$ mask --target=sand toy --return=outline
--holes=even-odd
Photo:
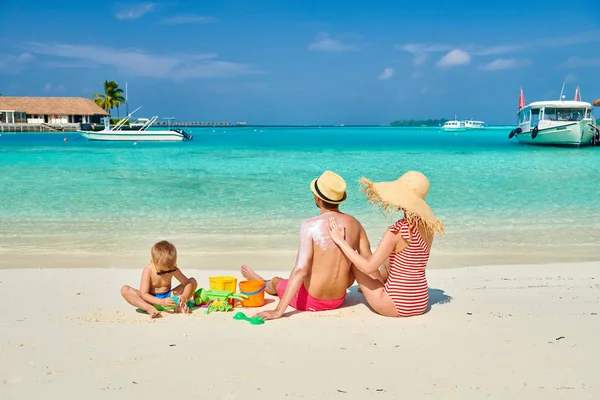
[[[265,321],[260,317],[251,317],[253,318],[247,317],[243,312],[239,312],[235,314],[233,318],[237,320],[244,320],[250,322],[250,324],[255,325],[260,325],[265,323]]]
[[[230,300],[243,300],[248,297],[242,294],[237,294],[232,291],[224,290],[206,290],[201,288],[196,291],[194,302],[196,306],[200,306],[206,303],[207,307],[205,313],[207,314],[214,311],[222,311],[226,312],[232,310],[233,308]]]

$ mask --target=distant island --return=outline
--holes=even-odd
[[[394,121],[389,124],[390,126],[403,127],[429,126],[427,127],[444,125],[448,120],[443,118],[444,119],[439,119],[417,120],[400,120]]]

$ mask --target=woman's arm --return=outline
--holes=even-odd
[[[329,224],[330,235],[332,239],[340,248],[352,263],[361,271],[368,275],[376,271],[391,254],[399,240],[400,236],[393,233],[388,229],[384,234],[380,244],[372,255],[365,257],[357,253],[345,240],[344,235],[344,231],[339,228],[334,218],[331,218]]]

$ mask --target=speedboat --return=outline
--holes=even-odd
[[[104,118],[104,129],[99,131],[77,130],[84,137],[91,141],[130,141],[134,142],[143,141],[154,141],[159,142],[192,140],[193,136],[181,129],[174,129],[160,130],[147,130],[158,119],[158,115],[146,120],[142,126],[137,130],[124,130],[123,128],[133,113],[132,111],[127,117],[122,119],[114,127],[110,127],[110,118]]]
[[[578,147],[598,144],[600,133],[596,125],[596,121],[592,114],[592,104],[587,102],[579,101],[579,90],[577,90],[575,100],[565,100],[561,93],[561,100],[555,101],[539,101],[524,105],[522,90],[519,103],[518,118],[518,126],[510,132],[509,139],[515,137],[520,143],[535,145],[566,146]]]

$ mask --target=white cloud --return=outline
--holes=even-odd
[[[137,49],[122,49],[102,46],[88,45],[29,43],[28,48],[32,53],[66,59],[70,62],[83,62],[92,66],[106,66],[113,67],[132,76],[160,78],[182,81],[190,78],[225,77],[262,73],[262,72],[247,64],[217,60],[217,55],[212,53],[204,54],[187,53],[183,54],[171,54],[167,53],[153,54]]]
[[[574,57],[570,57],[567,62],[562,65],[563,68],[572,68],[593,67],[600,67],[600,57],[588,58]]]
[[[430,53],[445,53],[454,49],[461,49],[473,56],[499,55],[533,50],[548,47],[564,47],[587,43],[600,42],[600,30],[580,33],[569,36],[543,39],[537,41],[533,40],[526,43],[491,44],[487,45],[475,44],[433,44],[411,43],[394,46],[396,49],[410,53],[414,56],[414,64],[419,65],[424,64]]]
[[[578,77],[573,74],[568,74],[564,79],[564,81],[568,83],[572,83],[576,81]]]
[[[204,23],[211,23],[218,22],[218,19],[210,16],[203,16],[192,14],[181,14],[165,18],[161,21],[166,24],[183,24]]]
[[[454,49],[442,57],[436,64],[440,67],[451,67],[469,64],[471,60],[471,56],[465,51],[458,49]]]
[[[354,44],[343,43],[340,39],[335,39],[331,37],[328,33],[322,32],[317,36],[313,42],[309,44],[308,49],[312,51],[331,52],[340,52],[357,51],[361,49],[358,46]]]
[[[425,86],[420,90],[420,94],[424,96],[431,95],[438,95],[442,93],[442,90],[438,88],[432,88],[429,86]]]
[[[27,52],[25,52],[16,57],[16,60],[14,60],[18,63],[25,63],[33,61],[35,58],[31,53]]]
[[[0,71],[7,73],[18,73],[22,70],[23,66],[35,60],[35,58],[30,52],[26,52],[19,55],[4,55],[0,54]]]
[[[425,75],[422,71],[418,71],[418,70],[414,72],[413,71],[412,77],[413,79],[417,79]]]
[[[379,80],[387,80],[393,77],[395,70],[392,68],[385,68],[381,74],[378,77]]]
[[[61,93],[65,91],[65,88],[63,84],[55,85],[54,85],[50,83],[46,83],[43,88],[42,90],[46,93]]]
[[[120,20],[137,19],[141,18],[146,14],[151,12],[156,9],[157,3],[145,2],[140,3],[120,4],[116,7],[115,12],[115,17]]]
[[[429,45],[423,44],[407,44],[403,45],[395,45],[396,49],[410,53],[414,56],[414,65],[424,65],[428,57],[427,54],[434,52],[442,52],[451,50],[453,48],[451,46],[440,44]]]
[[[490,71],[514,69],[524,66],[531,65],[532,61],[528,59],[522,60],[511,58],[500,58],[481,66],[480,69]]]

